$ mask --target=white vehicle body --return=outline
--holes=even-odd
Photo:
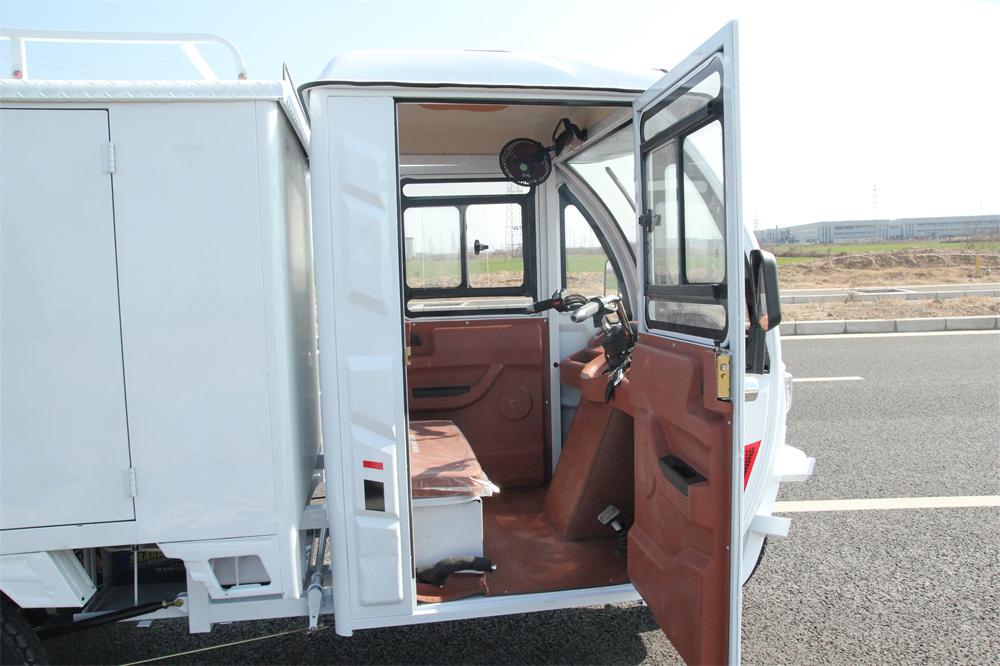
[[[193,633],[233,620],[334,614],[337,632],[644,599],[686,661],[739,661],[741,583],[751,574],[766,535],[787,535],[788,521],[770,515],[780,481],[808,478],[813,461],[783,443],[790,392],[776,327],[760,333],[768,361],[747,366],[745,267],[756,244],[740,216],[736,35],[731,23],[658,83],[576,63],[492,53],[363,53],[342,55],[298,95],[287,81],[121,82],[0,80],[3,203],[2,491],[0,589],[22,608],[80,608],[83,618],[147,601],[180,598],[178,606],[149,613],[145,618],[187,617]],[[527,313],[525,306],[567,286],[567,249],[606,257],[640,335],[631,366],[606,406],[599,328],[554,310]],[[665,154],[694,134],[672,104],[708,75],[718,87],[702,125],[720,128],[718,159],[685,146],[686,159],[722,168],[725,178],[681,161],[665,168],[700,195],[716,226],[697,239],[692,208],[683,253],[706,277],[695,285],[669,282],[670,202],[645,190],[671,187],[652,175]],[[455,421],[499,495],[415,498],[417,431],[429,420]],[[496,158],[504,142],[524,135],[543,141],[563,116],[588,132],[554,160],[550,178],[529,188],[507,185]],[[450,601],[422,594],[413,570],[451,555],[485,555],[496,564],[496,590]],[[538,505],[509,516],[518,525],[545,523],[563,560],[529,572],[503,560],[515,547],[498,524],[496,505],[513,512],[518,497]],[[610,494],[628,496],[629,556],[613,561],[615,534],[587,510],[604,497],[596,480],[627,439],[628,482]],[[135,564],[125,585],[108,569],[118,552],[142,550],[184,562],[181,581],[142,580]],[[573,557],[608,563],[597,581],[573,579]],[[624,431],[600,453],[610,437],[570,426],[575,416]],[[599,242],[570,243],[568,229],[583,220]],[[635,182],[596,180],[630,162]],[[668,459],[707,478],[671,479]],[[10,32],[13,48],[43,33]],[[484,286],[471,269],[486,260]],[[325,481],[325,501],[312,499]]]

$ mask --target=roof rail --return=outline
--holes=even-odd
[[[1,28],[0,39],[9,39],[11,48],[11,77],[15,79],[28,79],[25,44],[29,41],[106,43],[163,44],[177,44],[206,80],[217,81],[218,77],[201,54],[196,45],[212,43],[220,45],[229,50],[234,59],[237,79],[246,80],[249,76],[242,56],[234,44],[223,37],[207,33],[152,33],[42,30],[11,28]]]

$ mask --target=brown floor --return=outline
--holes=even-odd
[[[617,552],[617,542],[609,526],[609,538],[566,542],[543,512],[546,488],[530,489],[505,489],[498,495],[484,499],[484,555],[492,560],[497,570],[486,577],[490,596],[521,594],[621,584],[629,582],[626,570],[626,558]]]

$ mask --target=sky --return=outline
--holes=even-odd
[[[364,48],[504,50],[573,57],[623,69],[671,68],[731,19],[739,20],[741,133],[744,219],[756,229],[821,221],[991,214],[1000,214],[1000,0],[837,0],[765,1],[583,0],[535,0],[521,4],[510,0],[245,2],[151,2],[135,0],[65,2],[0,0],[0,26],[45,29],[216,33],[232,40],[244,55],[251,79],[279,78],[286,62],[296,85],[316,78],[328,61],[340,52]],[[32,43],[28,47],[30,78],[132,78],[145,75],[196,78],[176,48],[56,46]],[[223,77],[230,72],[222,50],[206,49],[206,57]],[[0,41],[0,76],[10,76],[9,41]]]

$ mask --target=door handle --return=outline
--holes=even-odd
[[[678,489],[686,498],[690,492],[688,490],[690,485],[707,481],[707,478],[695,470],[689,465],[677,456],[671,455],[659,458],[659,465],[664,477]]]

